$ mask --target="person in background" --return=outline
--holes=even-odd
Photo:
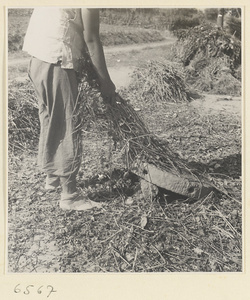
[[[28,73],[36,91],[39,107],[40,133],[38,155],[38,164],[47,175],[45,186],[46,190],[52,190],[61,185],[62,189],[60,204],[61,209],[68,210],[85,210],[100,206],[100,204],[89,200],[76,188],[76,176],[79,170],[82,155],[81,148],[81,136],[79,127],[76,123],[78,86],[77,73],[80,67],[79,61],[87,47],[94,68],[98,76],[101,95],[111,101],[115,96],[115,86],[110,78],[107,68],[99,33],[99,9],[76,8],[40,7],[34,9],[24,41],[23,50],[29,53],[32,57],[29,64]]]

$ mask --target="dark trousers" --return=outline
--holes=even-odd
[[[36,58],[32,58],[29,67],[29,76],[34,86],[37,95],[39,106],[39,116],[41,128],[40,133],[38,156],[38,164],[45,173],[61,177],[68,177],[75,176],[79,169],[81,161],[81,138],[79,124],[79,118],[77,109],[78,103],[78,85],[75,71],[72,69],[65,69],[61,68],[60,64],[52,64],[44,62]]]

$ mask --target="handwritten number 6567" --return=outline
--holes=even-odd
[[[24,289],[23,294],[28,295],[31,293],[32,293],[32,288],[33,290],[35,286],[33,285],[28,285],[25,287],[25,291]],[[48,292],[47,299],[51,294],[52,292],[56,292],[56,290],[54,290],[54,287],[50,285],[47,285],[47,288]],[[17,284],[14,289],[14,292],[17,293],[21,293],[22,291],[21,287],[20,289],[20,284]],[[41,286],[35,291],[33,291],[39,294],[42,294],[43,292],[43,287],[45,286]]]

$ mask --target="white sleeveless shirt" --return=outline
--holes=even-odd
[[[50,63],[56,63],[61,60],[61,67],[64,68],[77,70],[78,66],[78,59],[82,57],[86,48],[83,35],[83,26],[81,14],[81,9],[72,9],[52,7],[44,7],[40,8],[35,8],[31,17],[23,45],[23,51],[27,52],[31,55],[43,61]]]

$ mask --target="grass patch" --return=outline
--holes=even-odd
[[[119,45],[132,44],[145,43],[156,42],[164,40],[164,37],[160,31],[156,30],[146,29],[140,28],[136,28],[125,26],[119,26],[103,24],[101,25],[100,34],[101,40],[104,46],[110,46]]]

